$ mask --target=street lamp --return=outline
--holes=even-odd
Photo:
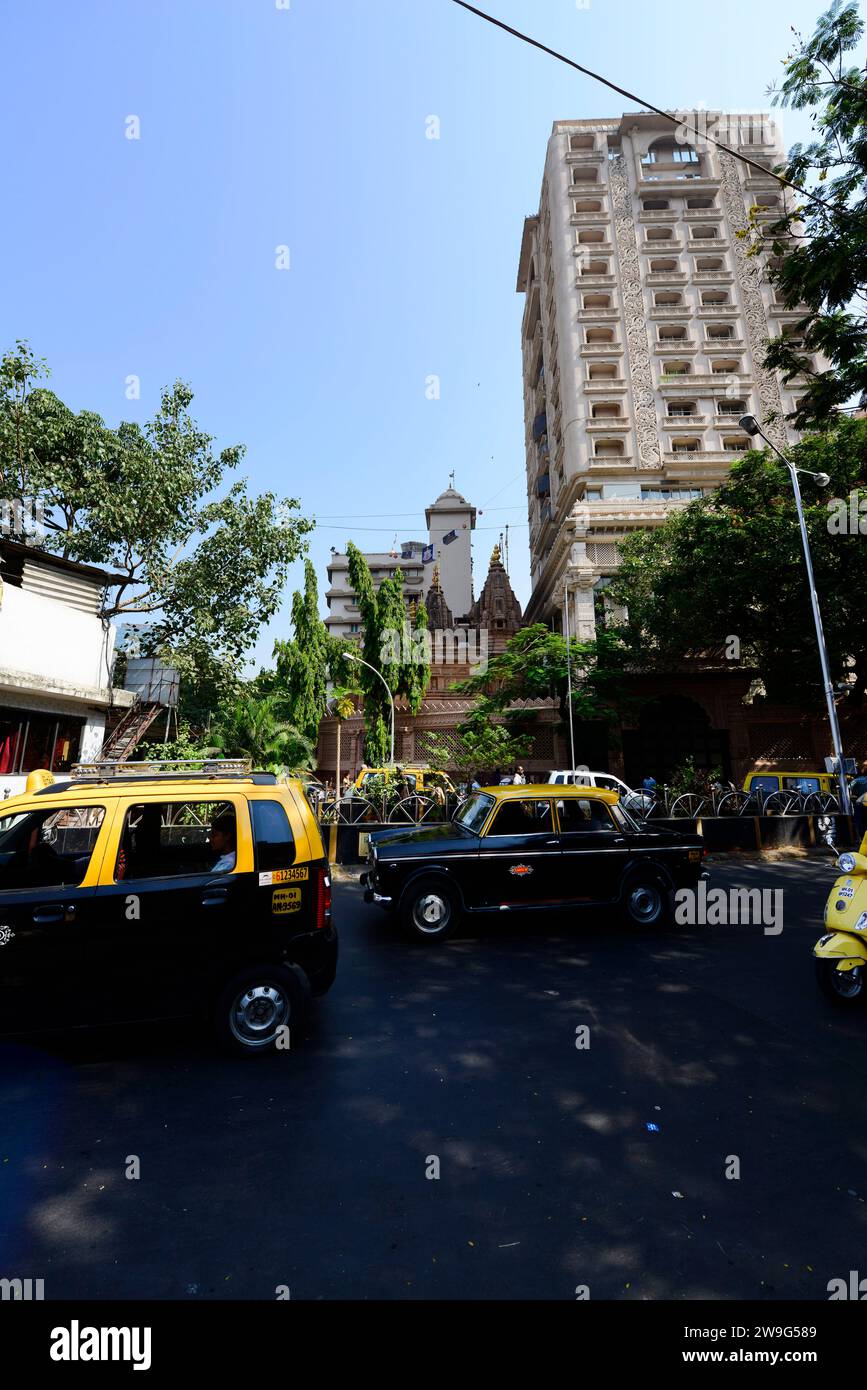
[[[388,694],[390,705],[390,761],[389,766],[394,767],[395,722],[394,711],[394,697],[390,688],[381,673],[373,666],[355,653],[343,652],[343,658],[348,661],[359,663],[375,673],[382,682]]]
[[[778,449],[762,430],[753,415],[743,415],[739,421],[740,427],[750,436],[759,435],[785,464],[791,477],[799,523],[822,673],[825,696],[836,762],[841,804],[843,814],[851,815],[851,806],[845,772],[840,731],[829,668],[825,641],[798,476],[799,472],[803,472],[814,478],[819,487],[826,487],[831,480],[827,474],[798,468]]]

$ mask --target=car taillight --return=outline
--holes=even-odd
[[[327,868],[319,868],[317,878],[317,895],[315,928],[320,929],[330,926],[332,910],[332,894],[330,874]]]

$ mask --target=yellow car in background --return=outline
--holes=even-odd
[[[835,775],[826,772],[810,771],[780,771],[771,769],[751,771],[746,777],[743,786],[744,792],[761,791],[766,796],[776,792],[797,792],[803,795],[814,793],[835,794],[837,790],[837,780]]]
[[[441,786],[445,792],[454,793],[455,787],[446,773],[421,764],[398,765],[391,767],[363,767],[356,778],[353,787],[353,792],[364,796],[375,788],[379,779],[383,779],[387,785],[396,778],[402,778],[406,784],[406,794],[429,794],[435,786]]]

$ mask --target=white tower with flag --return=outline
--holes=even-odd
[[[471,546],[472,532],[476,523],[476,509],[454,488],[454,473],[449,474],[449,485],[425,511],[430,543],[425,553],[426,573],[432,575],[434,562],[439,565],[441,587],[447,604],[456,619],[467,615],[473,603]]]

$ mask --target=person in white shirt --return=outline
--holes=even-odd
[[[524,766],[518,765],[513,778],[513,784],[518,785],[522,785],[526,784],[526,778],[523,767]]]
[[[210,871],[214,873],[230,872],[235,868],[236,862],[235,837],[235,825],[234,816],[223,814],[213,821],[210,832],[210,845],[212,850],[218,857]]]

